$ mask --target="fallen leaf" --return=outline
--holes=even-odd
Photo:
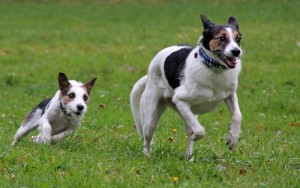
[[[239,175],[244,175],[246,173],[246,169],[242,168],[239,170]]]
[[[288,124],[290,125],[289,126],[293,127],[297,127],[300,126],[300,122],[292,122]]]
[[[106,109],[106,105],[105,104],[101,104],[97,107],[100,109]]]

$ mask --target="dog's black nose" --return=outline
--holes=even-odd
[[[80,111],[82,111],[84,108],[84,106],[82,105],[77,105],[77,109]]]
[[[231,52],[233,55],[234,56],[236,57],[239,56],[241,52],[240,49],[234,48],[236,49],[232,49]]]

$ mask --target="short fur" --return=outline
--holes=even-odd
[[[204,29],[203,34],[199,40],[198,45],[194,48],[188,45],[181,45],[173,46],[163,49],[155,56],[151,62],[148,70],[148,74],[136,82],[131,92],[130,101],[131,109],[138,132],[144,138],[144,153],[150,156],[153,135],[160,117],[167,107],[170,107],[176,111],[184,121],[188,137],[186,156],[191,156],[193,151],[193,142],[202,138],[205,134],[204,127],[199,123],[197,114],[201,114],[209,112],[213,110],[224,100],[232,114],[232,120],[230,125],[227,143],[231,149],[238,141],[241,130],[241,124],[242,116],[240,111],[236,92],[238,85],[238,76],[241,70],[241,63],[240,59],[242,52],[240,45],[241,36],[238,24],[234,17],[230,17],[227,25],[216,25],[208,20],[204,15],[200,15]],[[200,56],[200,48],[206,53],[207,57]],[[212,59],[210,62],[205,59]]]
[[[72,80],[68,80],[67,76],[63,73],[59,73],[58,80],[59,86],[59,90],[57,91],[52,99],[45,99],[30,112],[22,123],[20,127],[15,135],[12,145],[16,144],[20,141],[22,137],[26,136],[29,132],[37,128],[39,129],[39,134],[36,136],[32,136],[32,141],[38,143],[42,143],[55,142],[60,140],[65,137],[73,133],[80,125],[85,113],[87,112],[87,104],[89,95],[91,90],[94,85],[96,78],[85,84]]]

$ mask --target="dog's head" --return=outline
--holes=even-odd
[[[66,113],[72,116],[73,114],[79,116],[84,114],[87,110],[87,104],[91,90],[94,85],[96,78],[93,79],[89,82],[85,84],[72,80],[68,80],[67,76],[63,73],[59,73],[58,77],[59,89],[61,93],[60,101],[62,110],[65,110],[65,114]]]
[[[208,20],[204,15],[200,15],[203,25],[204,29],[203,34],[201,41],[203,46],[221,59],[225,63],[227,67],[231,68],[235,68],[237,61],[242,55],[242,51],[240,47],[241,37],[241,33],[239,32],[239,28],[237,20],[233,17],[229,17],[227,25],[216,25]]]

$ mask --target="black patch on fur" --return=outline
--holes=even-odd
[[[41,117],[43,115],[45,111],[48,107],[48,105],[51,100],[51,98],[47,98],[45,99],[36,106],[26,117],[23,123],[24,124],[25,124],[31,120],[29,119],[32,119],[37,109],[42,109]]]
[[[228,27],[232,29],[234,31],[240,32],[233,26],[231,25],[219,25],[217,26],[212,26],[211,28],[207,29],[206,28],[203,32],[203,36],[202,34],[203,37],[201,41],[202,45],[208,50],[210,50],[209,46],[209,42],[214,39],[215,36],[223,30],[226,30],[226,27]]]
[[[215,26],[211,27],[208,31],[208,29],[205,29],[203,32],[203,37],[201,41],[203,46],[208,50],[210,50],[209,46],[209,42],[213,39],[214,39],[215,35],[216,35],[222,30],[226,30],[225,27],[226,26]]]
[[[190,53],[193,49],[193,47],[189,45],[183,45],[187,47],[185,48],[179,49],[179,50],[172,53],[167,57],[164,63],[164,67],[165,75],[167,79],[169,84],[173,89],[177,88],[180,84],[180,77],[183,70],[184,70],[186,59]]]
[[[40,103],[37,107],[38,108],[42,109],[42,111],[41,115],[43,115],[49,106],[48,105],[51,100],[51,98],[47,98],[45,99],[41,102]]]

